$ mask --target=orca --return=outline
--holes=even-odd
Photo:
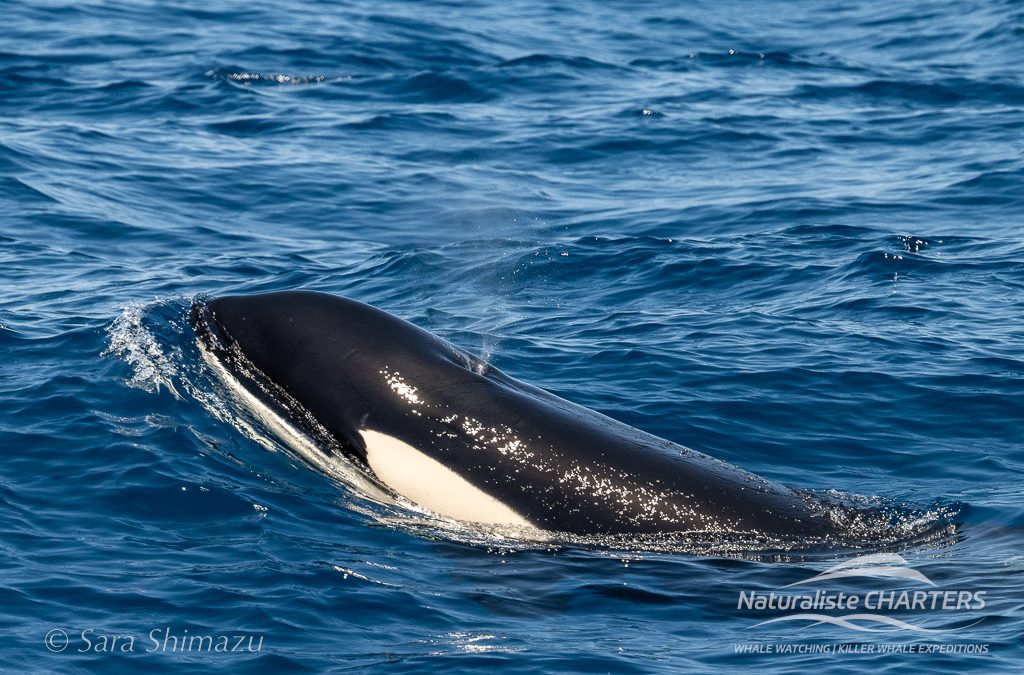
[[[345,455],[388,490],[438,515],[472,523],[584,535],[635,535],[672,533],[766,537],[821,537],[834,533],[834,523],[810,495],[642,431],[513,378],[437,336],[387,312],[354,300],[306,290],[210,298],[193,303],[191,319],[201,343],[259,401],[284,412],[301,426],[327,436],[316,452]]]

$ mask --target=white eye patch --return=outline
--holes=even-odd
[[[379,479],[400,495],[435,513],[462,521],[504,526],[530,528],[531,524],[513,509],[470,483],[449,468],[401,440],[376,431],[362,430],[361,434],[365,443],[368,464]]]

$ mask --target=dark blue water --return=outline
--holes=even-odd
[[[5,3],[0,52],[0,403],[0,662],[4,668],[67,672],[334,671],[701,672],[752,667],[768,672],[1016,669],[1024,655],[1024,427],[1024,80],[1021,69],[1024,8],[1016,1],[890,3],[532,3],[126,2],[47,1]],[[185,312],[195,296],[296,288],[343,294],[380,306],[483,356],[508,373],[633,425],[784,483],[880,508],[891,522],[866,526],[883,536],[831,550],[760,551],[631,542],[518,541],[369,503],[348,483],[308,465],[234,403],[203,365]],[[862,553],[896,553],[940,588],[987,592],[984,609],[893,613],[946,633],[863,632],[828,624],[754,624],[779,614],[736,609],[738,593],[790,585]],[[245,654],[148,649],[165,636],[240,634],[264,639]],[[736,654],[736,644],[860,645],[860,653]],[[924,588],[919,581],[836,580],[831,589]],[[880,644],[944,646],[926,653],[878,654]]]

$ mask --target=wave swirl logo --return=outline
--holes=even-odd
[[[936,627],[889,615],[896,612],[913,616],[982,610],[985,606],[985,591],[971,590],[943,590],[921,572],[912,568],[902,556],[890,552],[863,556],[840,563],[812,577],[786,585],[774,591],[740,591],[736,609],[756,611],[781,611],[790,613],[762,621],[747,628],[756,628],[774,624],[797,623],[806,628],[827,624],[858,632],[875,633],[907,632],[930,635],[954,633],[977,624],[982,618],[969,624],[952,627]],[[897,580],[910,583],[914,588],[892,590],[879,588],[857,593],[839,592],[819,588],[810,593],[808,586],[840,580],[860,579]],[[826,611],[847,612],[843,614],[827,614]]]

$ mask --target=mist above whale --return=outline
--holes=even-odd
[[[318,451],[345,454],[392,491],[436,513],[464,521],[583,534],[703,533],[801,537],[828,536],[837,526],[805,494],[635,428],[514,379],[442,339],[384,311],[350,299],[312,292],[295,291],[218,298],[194,304],[192,319],[200,338],[254,396],[282,406],[298,419],[321,426],[333,440]]]

